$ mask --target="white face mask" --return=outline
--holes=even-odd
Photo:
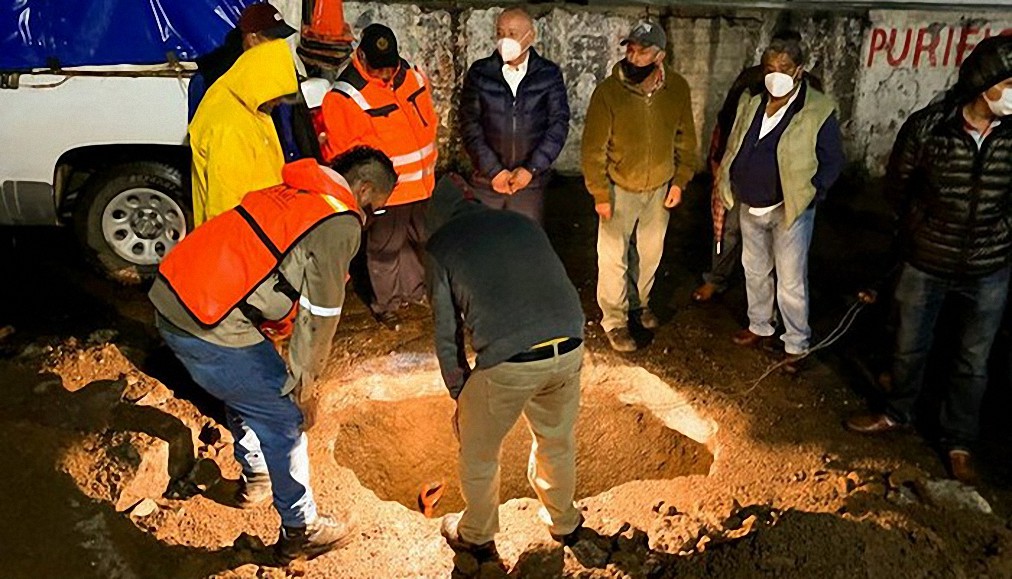
[[[795,86],[795,82],[793,77],[784,73],[778,72],[773,72],[766,75],[764,79],[765,86],[770,94],[775,98],[780,98],[785,96],[791,92]]]
[[[510,62],[520,57],[524,53],[524,48],[520,42],[527,37],[528,33],[521,37],[521,41],[506,37],[500,38],[497,42],[497,49],[501,57],[504,62]]]
[[[998,117],[1003,117],[1012,115],[1012,87],[1003,89],[1001,97],[996,101],[988,100],[985,93],[985,99],[993,114]]]

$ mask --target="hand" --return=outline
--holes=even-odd
[[[501,171],[492,179],[491,183],[493,190],[501,194],[512,194],[512,191],[510,187],[511,173],[505,169]]]
[[[315,425],[316,420],[318,400],[314,394],[314,388],[306,388],[301,385],[294,389],[291,395],[294,402],[299,409],[303,416],[303,420],[302,427],[303,431],[308,431]]]
[[[515,193],[527,187],[530,183],[533,177],[532,173],[525,168],[519,167],[512,171],[510,180],[509,181],[509,186],[512,192]]]
[[[595,204],[595,210],[602,220],[607,221],[611,219],[613,211],[612,206],[610,202],[606,202],[602,203]]]
[[[673,208],[680,204],[682,199],[682,189],[676,185],[671,185],[664,201],[664,206],[669,209]]]

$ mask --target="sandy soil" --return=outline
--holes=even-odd
[[[862,409],[888,354],[886,303],[864,311],[849,336],[817,357],[798,378],[777,372],[754,388],[752,383],[774,359],[763,351],[738,349],[727,338],[741,323],[745,299],[740,285],[707,307],[690,305],[688,295],[706,264],[706,196],[697,188],[673,219],[654,303],[665,324],[655,334],[637,333],[646,347],[626,357],[610,352],[597,324],[588,323],[584,405],[580,426],[580,499],[589,531],[573,548],[561,548],[549,538],[524,479],[525,432],[513,433],[504,453],[502,528],[498,547],[513,577],[641,577],[1012,577],[1012,446],[1002,410],[1009,408],[1007,336],[996,345],[994,385],[986,403],[980,459],[983,481],[976,490],[952,488],[930,443],[932,420],[924,420],[920,432],[867,439],[845,433],[839,423],[851,412]],[[438,522],[410,508],[413,490],[435,479],[448,483],[441,513],[456,508],[450,405],[435,375],[428,312],[411,308],[399,332],[380,328],[357,297],[351,298],[335,341],[324,404],[330,418],[310,433],[314,483],[322,511],[357,520],[356,540],[350,547],[306,564],[275,568],[265,547],[277,539],[278,517],[269,505],[243,512],[229,505],[236,475],[220,406],[192,385],[150,328],[151,311],[140,290],[119,288],[94,277],[63,251],[68,240],[52,231],[6,232],[1,255],[13,273],[3,290],[0,325],[11,324],[18,331],[0,341],[0,482],[7,500],[0,501],[0,575],[12,577],[443,577],[475,570],[487,577],[503,574],[456,558],[438,535]],[[824,337],[835,327],[857,289],[876,282],[886,295],[888,229],[873,193],[863,194],[821,208],[812,261],[814,327]],[[564,182],[550,193],[548,229],[594,321],[594,220],[589,201],[573,183]],[[664,388],[715,429],[702,443],[672,429],[663,417],[673,406],[618,395],[631,381]],[[155,457],[165,472],[132,478],[145,457]],[[128,493],[154,494],[148,503]],[[931,376],[945,376],[941,361]],[[932,416],[929,390],[924,416]]]

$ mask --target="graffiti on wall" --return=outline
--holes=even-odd
[[[937,24],[916,28],[910,27],[875,27],[871,30],[866,66],[870,67],[884,63],[891,67],[958,67],[969,54],[980,40],[997,34],[1012,34],[1012,28],[994,28],[989,25],[974,25],[969,23],[961,26],[945,26]]]

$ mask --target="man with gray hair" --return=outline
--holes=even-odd
[[[740,203],[739,215],[748,307],[749,326],[734,334],[733,341],[738,345],[751,347],[770,339],[775,333],[774,299],[778,304],[785,328],[782,339],[788,359],[784,367],[789,373],[798,371],[801,358],[808,351],[811,332],[808,321],[808,253],[814,226],[816,204],[823,199],[842,171],[844,161],[842,138],[836,116],[836,104],[832,99],[811,86],[804,76],[805,55],[798,38],[782,37],[774,40],[764,52],[762,60],[765,90],[762,94],[742,96],[717,177],[718,191],[727,210]]]
[[[697,144],[688,83],[683,77],[664,66],[666,35],[661,25],[641,21],[621,43],[626,47],[626,58],[616,64],[611,75],[595,89],[588,109],[582,144],[582,162],[585,181],[600,219],[598,242],[598,302],[603,314],[601,324],[612,348],[621,352],[631,352],[638,348],[629,331],[629,313],[633,313],[644,328],[653,329],[660,325],[649,305],[649,298],[663,250],[670,209],[680,204],[683,189],[694,174]],[[630,262],[638,262],[638,268],[632,267]]]

